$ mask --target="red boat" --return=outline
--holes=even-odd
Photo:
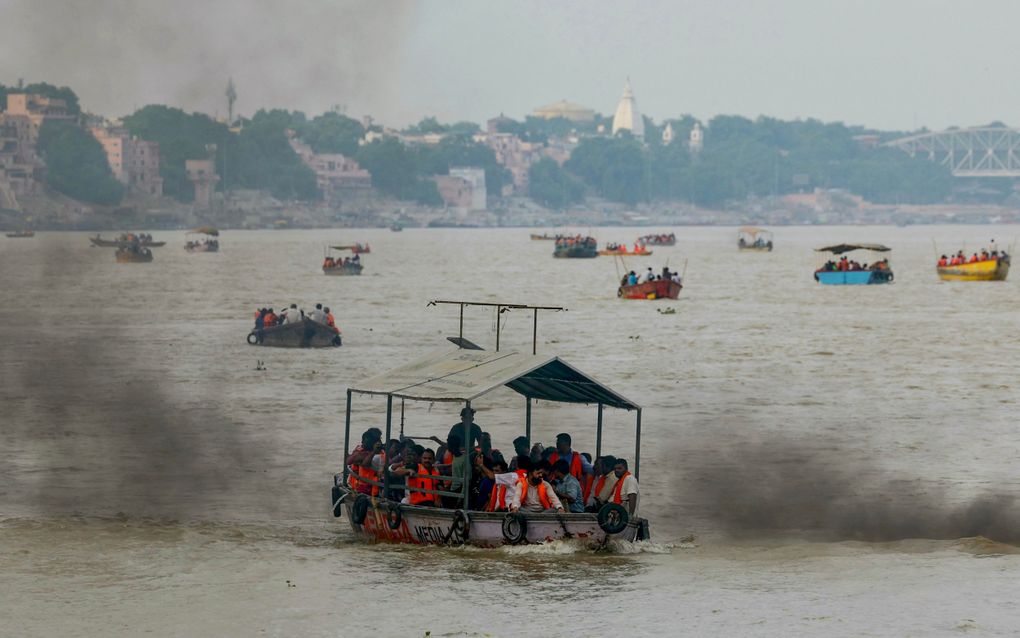
[[[682,288],[682,284],[669,280],[662,279],[626,286],[621,286],[618,290],[618,297],[625,299],[677,299],[680,291]]]

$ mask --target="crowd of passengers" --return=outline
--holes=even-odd
[[[588,247],[593,248],[597,246],[597,240],[591,237],[583,237],[579,234],[572,237],[557,237],[555,244],[556,248],[566,248],[575,246]]]
[[[607,455],[592,460],[591,454],[573,451],[569,433],[557,434],[555,447],[545,447],[522,436],[513,440],[514,454],[509,461],[492,444],[490,435],[474,423],[474,411],[466,407],[461,412],[461,422],[452,426],[444,442],[435,436],[428,439],[439,444],[437,451],[421,445],[409,438],[393,439],[383,443],[381,429],[371,428],[363,433],[360,444],[347,456],[346,464],[349,471],[348,486],[356,492],[377,497],[383,490],[359,478],[382,483],[385,468],[390,469],[385,498],[414,506],[463,509],[462,497],[436,495],[407,488],[438,490],[461,494],[468,463],[471,467],[468,489],[470,510],[493,512],[596,512],[608,502],[625,506],[632,517],[636,514],[638,505],[638,482],[631,473],[626,459]],[[464,428],[469,428],[471,441],[463,443]]]
[[[654,273],[650,266],[643,275],[637,275],[635,271],[631,271],[624,276],[621,281],[621,286],[632,286],[644,283],[663,280],[675,282],[682,285],[682,279],[680,273],[676,271],[670,271],[668,267],[663,267],[662,272],[658,274]]]
[[[883,259],[875,262],[870,265],[866,263],[862,264],[854,260],[849,260],[847,256],[843,256],[837,261],[830,260],[815,272],[836,272],[859,271],[886,271],[890,270],[889,264],[887,259]]]
[[[623,243],[610,242],[606,244],[606,250],[611,251],[627,252],[627,245]],[[648,250],[644,244],[636,241],[631,252],[638,253],[644,252]]]
[[[670,233],[668,234],[658,234],[646,235],[637,240],[641,243],[656,244],[667,243],[671,243],[675,242],[675,233]]]
[[[336,326],[335,318],[329,307],[325,307],[320,303],[315,305],[315,309],[307,313],[302,309],[298,309],[297,304],[291,304],[289,308],[284,308],[278,315],[271,307],[258,309],[255,313],[255,329],[259,330],[275,326],[301,322],[306,318],[329,327],[337,334],[340,334],[340,329]]]
[[[1004,260],[1008,259],[1008,255],[1005,250],[1000,251],[994,248],[990,251],[984,248],[979,253],[975,253],[968,259],[961,249],[953,257],[948,257],[943,253],[937,263],[940,267],[961,265],[968,263],[976,263],[986,261],[996,261],[1000,259]]]
[[[350,267],[360,265],[360,254],[356,254],[352,257],[345,257],[342,259],[335,259],[331,256],[327,256],[324,260],[323,267],[325,269],[330,269],[340,267]]]

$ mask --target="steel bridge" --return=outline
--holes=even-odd
[[[954,177],[1020,177],[1020,130],[1002,127],[979,127],[977,128],[956,129],[915,135],[887,142],[884,146],[900,148],[912,157],[922,157],[949,167]]]

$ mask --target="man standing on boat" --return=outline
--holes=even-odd
[[[553,510],[560,513],[564,512],[563,506],[552,487],[548,482],[544,480],[545,474],[550,468],[550,464],[546,461],[541,461],[529,470],[526,478],[519,481],[510,504],[510,511],[515,512],[522,509],[527,512],[538,513]]]
[[[477,445],[481,445],[482,439],[482,429],[472,420],[476,410],[466,407],[460,411],[461,422],[452,426],[447,438],[456,435],[462,442],[464,437],[464,428],[466,424],[470,429],[470,440],[466,441],[465,448],[472,449]]]

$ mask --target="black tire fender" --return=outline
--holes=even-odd
[[[247,339],[247,343],[250,345],[256,345],[262,342],[261,335],[257,331],[253,331],[248,334]]]
[[[597,521],[600,528],[607,534],[616,534],[621,532],[626,528],[629,521],[629,514],[626,508],[619,504],[613,503],[607,503],[597,512]]]
[[[352,505],[351,511],[353,523],[359,525],[363,523],[367,516],[370,505],[368,496],[363,494],[359,494]]]
[[[331,498],[333,517],[340,517],[342,514],[342,506],[343,498],[341,490],[338,486],[333,486],[331,492]]]
[[[527,536],[527,520],[524,514],[517,512],[508,512],[504,517],[502,524],[502,534],[504,539],[507,543],[515,545],[524,542]]]
[[[396,530],[400,528],[402,523],[402,511],[400,505],[394,502],[390,507],[387,513],[387,525],[392,530]]]
[[[342,339],[340,335],[335,335],[331,343],[335,347],[340,347],[342,344]]]
[[[467,541],[469,537],[470,527],[469,517],[464,510],[455,510],[451,529],[452,535],[459,537],[461,542]]]
[[[621,298],[622,298],[624,294],[623,287],[619,287],[617,292],[617,296]]]

